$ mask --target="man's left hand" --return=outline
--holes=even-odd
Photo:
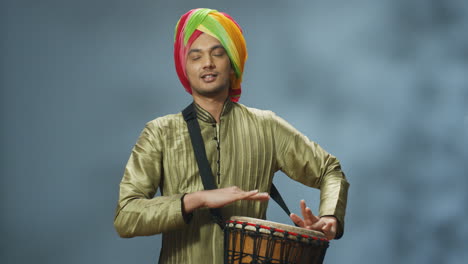
[[[301,199],[300,203],[301,211],[303,219],[297,215],[292,212],[290,216],[291,220],[299,226],[305,228],[322,232],[329,241],[335,238],[337,229],[337,219],[332,216],[325,216],[321,217],[315,216],[312,212],[310,208],[306,207],[305,201]]]

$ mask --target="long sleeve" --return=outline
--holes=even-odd
[[[125,169],[124,175],[120,184],[119,200],[114,221],[114,226],[121,237],[148,236],[180,228],[186,225],[182,214],[181,203],[181,198],[183,194],[176,194],[169,196],[162,196],[154,197],[162,180],[163,175],[162,162],[162,147],[163,143],[160,134],[155,126],[154,122],[149,122],[143,130],[136,144],[133,149]]]
[[[320,203],[319,216],[333,216],[337,218],[338,222],[337,239],[342,236],[344,229],[344,220],[347,201],[347,193],[349,185],[342,170],[339,162],[336,157],[328,153],[316,143],[311,141],[285,121],[277,116],[273,116],[273,119],[276,124],[274,127],[275,143],[277,164],[278,168],[291,178],[308,186],[320,189]]]

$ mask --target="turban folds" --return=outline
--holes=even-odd
[[[191,45],[203,32],[217,39],[225,49],[230,61],[235,74],[234,78],[231,78],[230,97],[231,101],[236,102],[239,100],[241,92],[241,85],[244,66],[246,60],[248,56],[245,41],[240,26],[227,14],[211,9],[200,8],[193,9],[182,15],[176,25],[174,43],[174,56],[176,71],[181,82],[187,91],[191,94],[192,92],[185,70],[187,55]]]

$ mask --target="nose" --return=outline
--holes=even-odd
[[[206,56],[206,57],[203,62],[203,68],[206,69],[211,69],[215,68],[215,65],[212,57],[210,56]]]

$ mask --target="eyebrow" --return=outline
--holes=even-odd
[[[213,47],[209,48],[209,51],[212,51],[216,49],[221,48],[224,50],[225,50],[223,46],[219,44],[220,45],[211,46]],[[198,52],[202,52],[202,50],[200,49],[190,49],[190,51],[188,53],[189,56],[191,53]]]

